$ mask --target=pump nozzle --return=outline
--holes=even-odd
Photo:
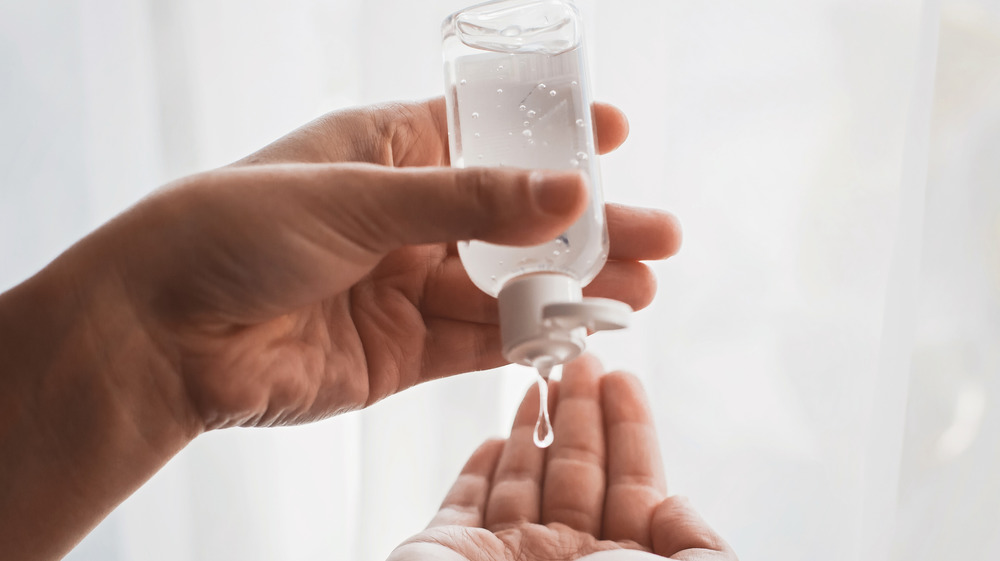
[[[632,310],[627,304],[604,298],[583,298],[580,283],[567,275],[555,273],[539,273],[518,278],[505,285],[499,294],[500,323],[504,357],[512,362],[525,365],[532,365],[541,358],[547,358],[555,364],[565,363],[580,355],[586,348],[585,342],[586,330],[597,331],[625,328],[628,324]]]

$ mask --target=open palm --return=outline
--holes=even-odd
[[[600,364],[588,355],[566,366],[561,382],[550,382],[550,407],[553,411],[555,441],[548,450],[534,447],[532,436],[538,405],[538,392],[532,388],[521,404],[508,439],[488,441],[473,454],[428,529],[404,543],[390,556],[390,561],[440,560],[497,561],[569,560],[600,551],[628,549],[648,552],[678,560],[735,561],[736,557],[728,545],[698,516],[685,499],[668,496],[651,413],[638,380],[621,372],[601,376]]]
[[[587,203],[577,174],[549,174],[549,207],[530,206],[533,176],[523,170],[449,170],[443,99],[423,103],[398,104],[334,113],[311,123],[232,166],[177,181],[97,232],[94,237],[113,247],[123,290],[157,354],[173,376],[181,377],[193,410],[206,428],[305,422],[361,407],[425,380],[502,364],[495,300],[477,290],[460,265],[453,242],[466,238],[513,244],[539,243],[563,231]],[[665,258],[677,250],[680,235],[674,220],[664,212],[610,205],[607,210],[611,246],[609,263],[586,292],[622,300],[638,309],[650,303],[656,281],[641,260]],[[602,153],[617,147],[628,133],[624,116],[610,106],[596,105],[594,114]]]

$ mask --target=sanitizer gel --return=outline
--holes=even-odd
[[[632,309],[614,300],[582,297],[582,289],[602,268],[608,256],[608,241],[594,136],[580,14],[569,0],[501,0],[477,5],[453,14],[443,25],[447,106],[451,162],[454,167],[492,166],[579,171],[587,176],[591,190],[588,209],[564,234],[545,244],[531,247],[501,246],[473,240],[459,244],[459,255],[472,281],[485,292],[499,299],[503,354],[509,361],[535,367],[540,375],[540,412],[535,441],[541,447],[552,441],[545,399],[545,380],[553,366],[567,362],[585,350],[585,332],[626,327]]]

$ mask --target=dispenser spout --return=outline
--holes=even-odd
[[[542,358],[558,365],[567,362],[583,353],[586,347],[585,339],[587,332],[624,328],[628,325],[632,310],[627,304],[604,298],[583,298],[580,283],[567,275],[556,273],[539,273],[517,278],[505,285],[499,294],[500,324],[504,356],[512,362],[530,366]]]

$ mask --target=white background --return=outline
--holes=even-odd
[[[1000,559],[1000,269],[1000,1],[764,0],[581,1],[587,19],[596,98],[619,104],[631,118],[631,140],[602,162],[607,199],[670,209],[685,226],[682,254],[656,267],[661,293],[628,333],[596,335],[591,346],[610,368],[628,368],[644,378],[653,399],[671,490],[688,495],[746,560]],[[450,0],[0,0],[0,290],[21,282],[84,234],[171,178],[229,163],[326,111],[358,104],[437,96],[443,91],[439,29],[444,16],[467,3]],[[270,430],[229,430],[200,437],[112,515],[68,557],[73,561],[380,559],[427,522],[466,457],[485,437],[503,434],[530,376],[509,368],[434,382],[357,413],[310,426]]]

